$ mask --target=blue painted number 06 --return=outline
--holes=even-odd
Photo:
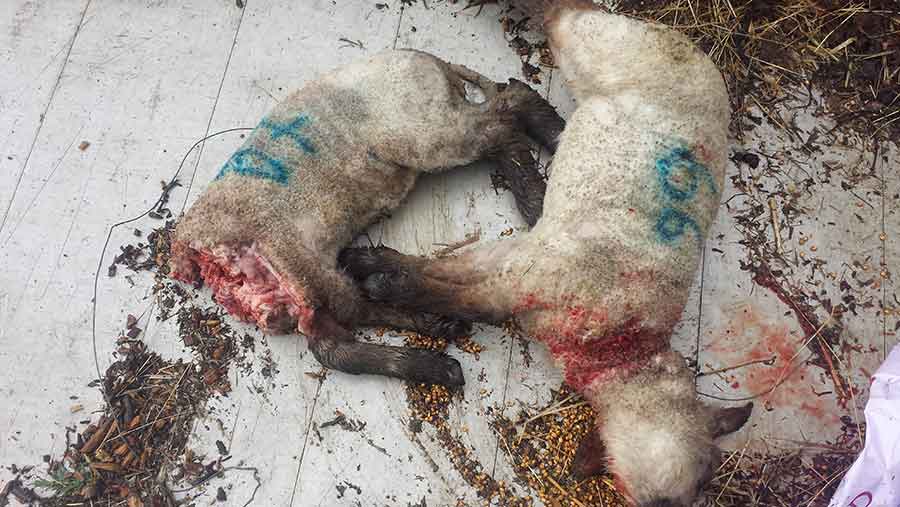
[[[715,182],[706,167],[696,161],[690,151],[684,147],[676,147],[669,150],[656,161],[655,168],[663,199],[666,203],[660,212],[655,227],[655,231],[658,239],[665,244],[671,244],[682,236],[686,229],[691,229],[699,237],[701,233],[699,226],[693,218],[686,213],[675,208],[671,205],[689,200],[694,197],[702,184],[708,185],[712,191],[716,191]]]

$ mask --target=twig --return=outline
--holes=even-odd
[[[851,401],[851,405],[854,415],[855,420],[860,421],[857,404],[853,388],[849,384],[849,380],[847,380],[849,395]],[[847,369],[830,344],[820,338],[820,345],[827,348],[828,354],[832,355],[841,367],[845,370]],[[836,377],[836,372],[829,358],[829,363],[831,366],[831,370],[832,378],[835,383],[835,387],[840,389],[841,385]],[[862,448],[864,444],[862,439],[862,435],[858,434],[857,436],[859,440],[860,448]]]
[[[514,460],[516,459],[506,439],[501,432],[492,426],[493,431],[497,434],[497,436],[503,443],[509,457]],[[526,465],[531,473],[541,486],[542,488],[545,487],[541,478],[537,473],[530,465]],[[518,461],[521,467],[521,460]]]
[[[569,497],[572,502],[576,505],[580,507],[585,507],[585,505],[575,497],[573,496],[563,488],[559,484],[555,479],[548,475],[547,478],[564,496]]]
[[[569,406],[564,406],[564,404],[576,397],[578,393],[573,393],[539,413],[525,421],[522,426],[522,433],[517,440],[517,444],[525,436],[528,424],[547,415],[549,415],[560,412],[573,407],[584,405],[587,402],[583,401]]]
[[[783,248],[777,211],[774,198],[769,198],[768,203],[771,221],[773,228],[776,245],[776,251],[779,255],[783,255]]]
[[[777,358],[778,357],[774,355],[767,359],[759,359],[746,361],[733,366],[729,366],[706,372],[700,372],[695,375],[698,377],[707,376],[741,368],[747,366],[755,364],[763,364],[769,366],[773,366]]]
[[[524,423],[523,428],[527,426],[530,423],[545,416],[554,414],[558,413],[574,408],[580,407],[586,405],[588,401],[581,401],[571,405],[562,406],[555,409],[550,410],[546,410],[534,416],[529,419]]]
[[[182,415],[186,412],[186,410],[177,413],[170,416],[159,418],[155,421],[146,423],[137,427],[133,429],[119,434],[111,438],[107,441],[111,442],[152,425],[159,421],[163,421],[171,419],[176,418]]]
[[[810,500],[807,504],[806,507],[812,506],[814,501],[827,489],[830,484],[834,482],[837,478],[843,477],[844,473],[849,469],[849,465],[840,470],[835,472],[815,494]]]
[[[361,49],[365,49],[364,45],[361,40],[354,41],[343,37],[338,39],[340,43],[341,42],[346,43],[340,47],[342,48],[347,47],[355,47]]]
[[[436,257],[443,257],[457,250],[481,240],[481,229],[479,228],[473,233],[467,234],[465,239],[449,244],[435,243],[436,246],[444,246],[433,255]]]
[[[167,406],[171,400],[180,385],[186,374],[189,369],[189,366],[185,366],[179,379],[173,387],[169,394],[167,398],[162,405],[157,413],[154,423],[159,420],[160,416]]]
[[[254,500],[258,490],[261,486],[261,480],[258,474],[259,470],[255,467],[237,466],[233,466],[224,468],[206,477],[189,487],[170,491],[173,493],[184,493],[197,488],[214,478],[222,476],[226,472],[234,470],[241,471],[252,471],[254,480],[257,482],[250,498],[242,507],[248,507]]]
[[[811,341],[817,339],[825,326],[831,322],[834,311],[833,308],[831,314],[819,327],[797,350],[792,357],[788,360],[779,377],[772,386],[764,391],[749,396],[734,398],[727,398],[699,392],[697,393],[703,396],[724,401],[749,401],[771,393],[787,380],[790,375],[800,367],[800,365],[788,372],[789,367],[800,354],[800,351],[808,346]]]
[[[820,336],[816,336],[817,341],[819,342],[820,346],[824,353],[822,355],[825,360],[828,367],[829,373],[832,378],[839,399],[844,399],[846,395],[844,392],[843,381],[839,378],[831,356],[834,355],[837,357],[834,352],[824,339]],[[852,388],[848,389],[852,392]]]
[[[737,460],[734,467],[728,477],[726,481],[716,498],[715,503],[718,504],[719,500],[724,492],[727,490],[730,483],[738,469],[743,458],[750,443],[750,439],[748,439],[741,451],[740,455]]]

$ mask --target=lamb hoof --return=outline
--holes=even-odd
[[[449,387],[460,387],[465,385],[465,381],[461,366],[457,360],[447,355],[441,362],[441,368],[442,374],[439,383]]]
[[[381,272],[369,275],[364,279],[360,285],[367,297],[372,301],[390,303],[397,303],[409,297],[411,292],[408,289],[408,276],[401,273],[389,273]]]
[[[374,273],[393,271],[396,267],[388,260],[384,254],[399,253],[394,250],[383,246],[378,247],[369,247],[347,248],[341,251],[338,258],[338,264],[343,268],[352,276],[357,279],[363,279]]]
[[[463,386],[465,382],[460,363],[454,358],[442,352],[418,349],[414,349],[410,353],[410,360],[406,362],[407,370],[398,376],[412,382],[443,385],[451,388]]]
[[[446,317],[435,317],[419,328],[417,331],[421,334],[432,337],[451,340],[470,335],[472,330],[471,323]]]

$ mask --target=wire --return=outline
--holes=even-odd
[[[92,304],[92,322],[91,326],[93,355],[98,380],[105,400],[109,403],[108,393],[106,393],[101,374],[97,349],[97,296],[100,274],[104,264],[104,257],[114,230],[119,227],[136,221],[146,216],[163,202],[167,193],[165,190],[149,209],[134,217],[114,223],[110,227],[105,241],[101,251],[97,269],[94,276]],[[175,173],[170,179],[165,188],[170,190],[174,186],[190,154],[200,145],[211,138],[224,134],[239,131],[250,131],[254,129],[246,126],[219,131],[209,135],[195,142],[185,154]],[[187,202],[188,194],[186,192],[185,203]]]

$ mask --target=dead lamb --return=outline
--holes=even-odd
[[[666,27],[606,13],[586,0],[552,4],[544,21],[553,54],[578,105],[561,135],[545,197],[542,217],[531,231],[511,239],[482,244],[452,258],[428,259],[403,255],[387,248],[345,250],[341,259],[363,285],[371,299],[411,311],[429,311],[457,318],[499,323],[513,318],[526,335],[544,343],[564,371],[567,384],[580,391],[598,413],[596,434],[578,454],[581,473],[595,473],[602,464],[609,467],[621,490],[638,506],[688,506],[715,472],[720,453],[713,439],[739,429],[750,415],[751,407],[716,409],[697,400],[692,371],[670,345],[670,336],[684,309],[708,229],[716,216],[723,184],[730,108],[724,80],[710,59],[682,35]],[[599,440],[605,448],[606,462],[592,448]]]
[[[380,217],[399,205],[421,173],[436,172],[486,158],[496,159],[526,219],[533,224],[541,210],[544,184],[531,153],[529,135],[551,147],[564,124],[551,106],[521,81],[497,84],[472,71],[418,51],[388,51],[325,74],[278,104],[261,122],[177,225],[173,238],[171,273],[178,280],[209,285],[217,302],[234,315],[272,333],[299,331],[308,337],[311,351],[323,365],[350,373],[371,373],[452,385],[464,383],[458,362],[449,356],[428,351],[355,342],[350,330],[359,325],[383,325],[447,336],[465,332],[465,325],[457,321],[427,319],[366,301],[351,278],[337,268],[338,251]],[[479,104],[466,100],[466,82],[479,86],[488,99]]]

